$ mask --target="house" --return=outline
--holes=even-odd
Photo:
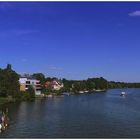
[[[50,89],[51,87],[51,81],[46,81],[44,86],[45,86],[46,89]]]
[[[59,90],[64,87],[63,82],[62,84],[59,80],[55,79],[50,80],[52,81],[46,81],[45,84],[45,88],[48,89],[55,90]]]
[[[20,77],[19,79],[20,87],[20,91],[25,91],[31,86],[32,86],[35,92],[35,95],[41,95],[41,85],[39,80],[34,79],[31,77]]]
[[[55,80],[52,81],[51,86],[53,90],[59,90],[64,87],[63,83],[62,83],[59,81],[55,79]]]

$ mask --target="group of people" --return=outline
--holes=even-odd
[[[7,126],[8,128],[9,122],[8,113],[8,109],[6,109],[6,112],[3,111],[0,117],[0,132],[1,132],[6,129]]]

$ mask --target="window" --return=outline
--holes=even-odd
[[[29,85],[26,85],[26,88],[29,88]]]
[[[26,84],[30,84],[30,81],[26,81]]]

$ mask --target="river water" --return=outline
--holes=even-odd
[[[44,99],[38,99],[34,102],[24,102],[17,104],[12,104],[8,106],[9,112],[10,121],[10,125],[8,129],[7,129],[2,133],[0,135],[1,138],[140,138],[140,89],[113,89],[106,92],[91,94],[72,95],[68,96],[60,97],[56,97]],[[127,97],[121,97],[120,95],[121,91],[127,91]]]

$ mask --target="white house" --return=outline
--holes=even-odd
[[[61,83],[57,80],[53,80],[51,86],[53,90],[59,90],[64,87],[63,83]]]
[[[22,77],[19,79],[20,87],[20,91],[25,91],[30,87],[28,86],[32,86],[35,92],[35,95],[41,95],[41,88],[40,81],[32,78],[26,77]]]

